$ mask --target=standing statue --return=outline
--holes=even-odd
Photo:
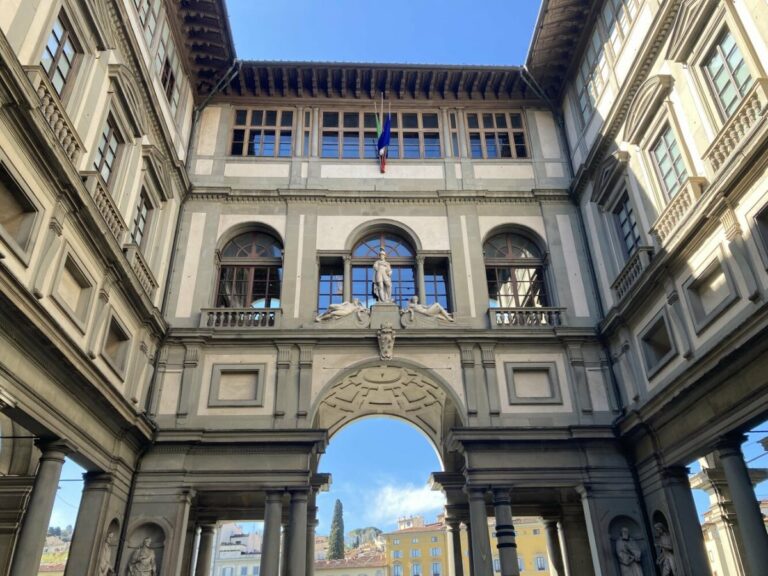
[[[155,557],[155,553],[151,548],[151,537],[145,537],[141,546],[133,552],[128,563],[128,576],[157,576],[157,570]]]
[[[112,567],[112,550],[114,533],[109,531],[106,537],[105,537],[99,557],[98,568],[98,576],[114,576],[115,573]]]
[[[392,278],[391,280],[392,272],[391,265],[387,262],[385,249],[381,249],[379,253],[379,259],[373,265],[375,273],[374,280],[374,294],[377,298],[379,302],[386,303],[391,302]]]
[[[353,299],[353,302],[344,302],[329,305],[328,310],[316,317],[315,321],[320,322],[331,319],[336,320],[350,315],[354,313],[359,321],[363,321],[363,314],[367,312],[367,310],[362,304],[359,299]]]
[[[393,328],[391,323],[385,322],[378,331],[378,338],[380,350],[380,359],[385,360],[392,359],[395,339],[395,331]]]
[[[616,553],[619,560],[621,576],[644,576],[641,564],[641,550],[637,543],[631,540],[629,530],[626,526],[621,529],[621,536],[616,545]]]
[[[666,528],[663,523],[658,522],[654,524],[654,534],[656,542],[657,558],[657,562],[662,576],[674,576],[674,570],[675,566],[673,546],[671,538]]]
[[[455,322],[454,318],[437,302],[427,306],[419,303],[418,295],[410,298],[407,309],[403,312],[408,314],[412,322],[416,313],[426,316],[443,320],[450,322]]]

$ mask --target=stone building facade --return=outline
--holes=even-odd
[[[762,0],[544,0],[525,67],[485,67],[266,62],[236,60],[223,0],[55,0],[39,2],[0,1],[0,394],[2,410],[0,573],[34,575],[65,456],[89,470],[66,575],[119,573],[208,574],[217,521],[264,520],[261,572],[265,576],[312,574],[316,492],[329,482],[320,457],[335,431],[363,416],[386,414],[407,419],[432,439],[444,466],[431,480],[447,496],[446,517],[453,549],[469,534],[472,576],[491,576],[496,554],[503,576],[518,574],[512,516],[542,516],[553,570],[571,576],[653,574],[657,566],[695,576],[710,574],[685,465],[704,456],[723,473],[742,573],[758,575],[768,563],[768,542],[738,436],[767,415],[766,317],[768,288],[768,196],[765,189],[768,11]],[[374,105],[383,95],[392,108],[392,142],[385,174],[376,161]],[[372,292],[380,249],[390,266],[393,301]],[[488,516],[496,518],[495,552],[487,532]]]

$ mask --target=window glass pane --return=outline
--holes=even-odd
[[[364,116],[364,127],[367,128],[376,128],[376,115],[373,113],[365,113]]]
[[[339,153],[338,149],[338,145],[339,139],[337,134],[333,133],[324,133],[322,139],[322,145],[321,156],[328,158],[337,158]]]
[[[337,112],[323,112],[323,127],[338,127],[339,115]]]
[[[275,126],[277,123],[277,111],[265,111],[264,116],[264,126]]]
[[[375,132],[364,132],[364,157],[366,158],[373,159],[378,157],[377,137]]]
[[[259,110],[253,110],[251,113],[251,126],[259,126],[263,125],[263,111]]]
[[[494,127],[493,119],[493,115],[489,113],[485,113],[484,115],[483,113],[483,128],[489,129],[493,129]]]
[[[356,112],[345,112],[343,116],[344,122],[344,128],[354,128],[358,127],[359,121],[359,114]]]
[[[292,132],[284,130],[280,132],[280,136],[278,156],[283,157],[290,157],[292,148],[291,144],[292,140]]]
[[[469,114],[468,113],[467,118],[468,125],[470,129],[474,129],[479,128],[479,126],[477,114]]]
[[[414,113],[402,113],[403,124],[402,128],[418,128],[418,115]]]
[[[470,133],[470,147],[471,157],[480,159],[483,158],[482,146],[479,133]]]
[[[418,133],[410,132],[405,132],[403,135],[403,158],[420,158],[419,143],[419,138]]]
[[[424,129],[431,128],[438,128],[438,114],[424,113],[422,116],[422,124]]]
[[[236,110],[235,117],[235,124],[238,125],[244,125],[246,122],[247,115],[247,111],[245,110]]]
[[[281,111],[281,117],[280,124],[284,127],[288,127],[292,126],[293,118],[293,111]]]
[[[442,156],[440,144],[439,133],[436,132],[432,133],[424,133],[424,158],[439,158]]]
[[[345,132],[343,140],[343,149],[342,156],[345,158],[360,158],[359,145],[359,137],[357,132]]]

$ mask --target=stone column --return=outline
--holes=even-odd
[[[675,546],[675,554],[676,564],[681,576],[711,576],[711,569],[704,543],[702,531],[689,480],[688,468],[681,466],[664,468],[662,479],[665,492],[665,498],[668,504],[670,513],[669,523],[670,535]]]
[[[515,533],[512,518],[510,493],[509,489],[493,489],[493,502],[495,510],[497,546],[499,554],[502,576],[519,576],[519,571]]]
[[[317,507],[309,506],[307,514],[308,518],[307,523],[307,541],[306,564],[306,576],[314,576],[314,571],[315,543],[316,529],[318,522],[316,517],[317,513]]]
[[[485,489],[473,487],[468,488],[470,520],[472,535],[470,546],[472,551],[472,556],[473,576],[493,576],[493,569],[489,535],[488,528],[488,522],[485,499]]]
[[[291,492],[290,513],[290,532],[287,563],[288,561],[288,576],[303,576],[306,570],[307,560],[307,536],[308,532],[307,521],[307,505],[308,495],[306,490],[297,490]]]
[[[446,518],[447,534],[447,546],[448,566],[449,576],[464,576],[463,571],[463,562],[461,546],[461,520],[454,518]]]
[[[726,440],[717,445],[716,452],[720,459],[730,491],[745,549],[746,567],[752,575],[764,574],[768,565],[768,537],[746,464],[745,464],[740,446],[744,438],[741,436]]]
[[[261,568],[260,570],[261,576],[278,576],[279,572],[280,556],[281,523],[282,509],[282,491],[266,491],[265,508],[264,531],[262,546]]]
[[[554,571],[556,576],[565,576],[565,572],[562,552],[560,544],[557,521],[553,519],[543,519],[547,544],[548,554],[551,567]]]
[[[40,447],[42,451],[32,493],[24,516],[14,554],[10,573],[16,576],[37,576],[46,536],[63,464],[70,450],[62,443],[52,443]]]
[[[351,302],[352,296],[351,294],[352,292],[351,288],[352,284],[352,264],[350,255],[345,255],[343,258],[344,265],[343,272],[343,302]]]
[[[474,576],[473,554],[472,539],[472,532],[470,523],[467,521],[464,522],[464,527],[466,535],[467,544],[468,566],[468,570],[469,574],[465,576]],[[463,567],[463,556],[462,558],[462,569]]]
[[[416,256],[417,274],[417,293],[419,300],[420,304],[426,305],[426,290],[425,283],[424,270],[425,256]]]
[[[99,555],[102,551],[104,540],[109,537],[116,543],[119,533],[114,533],[110,535],[105,532],[106,510],[113,487],[113,478],[109,473],[90,472],[83,475],[84,485],[65,573],[66,576],[77,576],[89,573],[91,569],[96,567],[101,559]]]
[[[201,529],[198,554],[195,571],[195,576],[211,576],[212,572],[211,570],[214,551],[215,533],[215,524],[202,524]]]

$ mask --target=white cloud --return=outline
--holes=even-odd
[[[445,499],[443,493],[438,491],[432,491],[428,485],[418,487],[410,484],[406,485],[385,484],[372,494],[366,514],[373,523],[394,523],[398,517],[418,514],[427,515],[441,512],[445,504]],[[427,521],[431,521],[430,517],[426,519]]]

